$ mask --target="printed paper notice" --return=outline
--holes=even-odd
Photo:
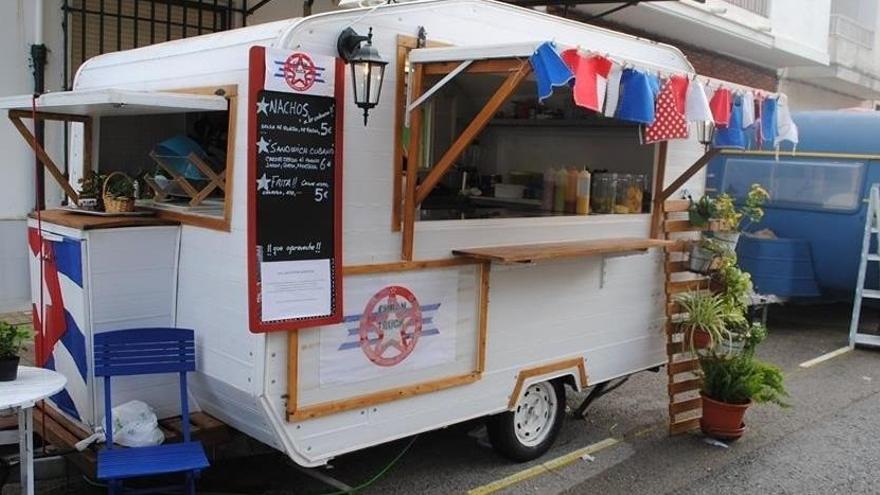
[[[266,262],[261,263],[262,309],[262,321],[270,321],[325,316],[331,313],[331,279],[330,260],[325,259],[305,260]]]

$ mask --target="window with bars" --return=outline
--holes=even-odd
[[[246,17],[266,2],[251,2],[257,5],[248,10],[246,1],[237,2],[233,0],[65,0],[63,4],[65,40],[65,82],[69,88],[77,69],[86,59],[100,54],[139,47],[162,42],[221,31],[246,24]]]

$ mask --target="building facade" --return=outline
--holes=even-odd
[[[855,108],[875,108],[875,101],[880,98],[880,41],[875,35],[878,25],[878,1],[871,0],[681,0],[677,2],[645,2],[608,13],[616,4],[588,4],[566,9],[555,8],[556,13],[595,23],[600,23],[649,38],[672,43],[682,48],[699,72],[757,87],[785,92],[794,110]]]

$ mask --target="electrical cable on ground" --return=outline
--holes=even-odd
[[[404,456],[419,437],[419,435],[415,435],[401,451],[398,455],[389,462],[386,466],[370,479],[363,483],[351,488],[351,490],[344,490],[322,493],[319,495],[343,495],[352,494],[364,489],[372,485],[382,477]]]

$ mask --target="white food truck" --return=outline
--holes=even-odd
[[[64,186],[71,206],[35,213],[29,221],[35,320],[40,333],[37,360],[67,375],[68,388],[51,400],[67,419],[90,431],[102,421],[102,392],[92,367],[91,339],[96,333],[125,328],[176,327],[196,329],[198,368],[190,380],[192,405],[307,466],[318,466],[341,454],[475,418],[488,417],[492,444],[513,460],[533,459],[551,446],[563,419],[566,386],[579,390],[667,363],[664,241],[654,231],[658,193],[705,152],[696,138],[642,146],[638,126],[578,108],[566,84],[538,105],[532,55],[546,43],[601,54],[616,63],[666,75],[693,75],[693,66],[673,47],[492,0],[429,0],[335,11],[97,56],[81,65],[71,91],[0,99],[26,138],[28,118],[62,122],[70,128],[69,179],[59,174],[53,158],[40,150],[38,157]],[[138,201],[138,212],[120,216],[76,213],[81,178],[120,170],[132,176],[155,169],[156,198]],[[145,400],[162,415],[178,414],[174,379],[129,377],[114,387],[114,401]],[[584,177],[587,166],[593,172],[588,211],[574,207],[562,182]],[[695,194],[702,191],[702,176],[686,174],[692,180],[681,184]]]

